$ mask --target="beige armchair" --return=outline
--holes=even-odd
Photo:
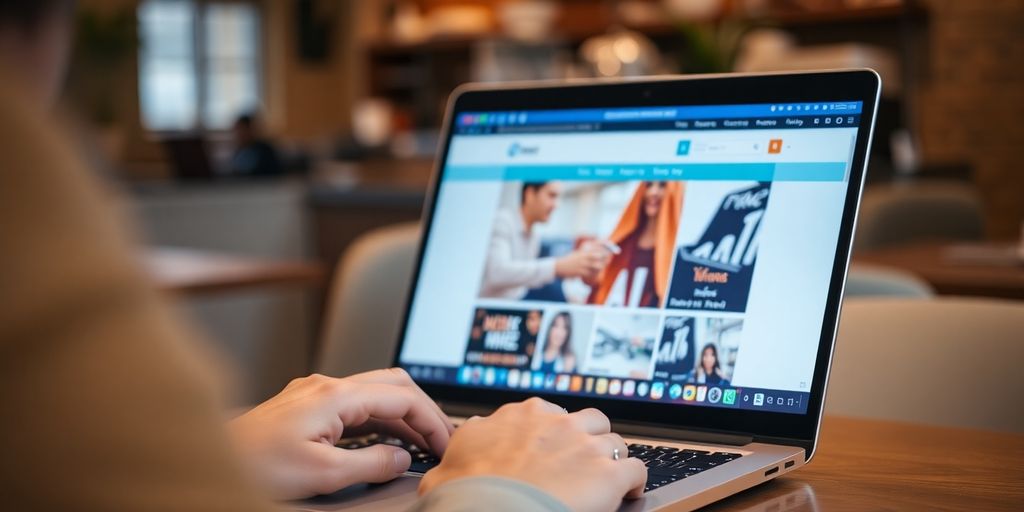
[[[319,353],[313,367],[318,372],[334,376],[344,376],[363,371],[390,366],[403,310],[411,282],[413,267],[419,240],[419,223],[411,223],[378,229],[360,237],[342,256],[328,299]]]
[[[845,301],[826,403],[826,413],[951,426],[1024,432],[1024,371],[1021,367],[1024,356],[1024,303],[986,299],[937,298],[929,300],[897,299],[853,299]]]

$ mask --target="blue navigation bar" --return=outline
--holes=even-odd
[[[747,104],[743,105],[715,105],[580,109],[513,111],[464,112],[457,115],[456,125],[460,127],[485,126],[520,126],[574,123],[617,123],[706,119],[828,115],[837,114],[852,115],[861,114],[862,101],[841,101],[836,102]]]
[[[797,162],[793,163],[701,163],[679,164],[591,164],[569,165],[450,165],[445,168],[444,176],[445,180],[474,181],[537,181],[558,180],[563,181],[696,180],[777,181],[842,181],[846,179],[847,164],[843,162]]]

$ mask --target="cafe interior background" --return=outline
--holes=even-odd
[[[951,0],[538,0],[479,1],[463,0],[79,0],[75,52],[64,101],[106,172],[126,194],[128,207],[147,245],[149,262],[160,284],[176,295],[237,369],[241,404],[263,399],[295,377],[320,368],[318,360],[340,335],[352,336],[354,326],[339,326],[337,308],[349,307],[335,288],[360,276],[336,270],[360,256],[349,251],[360,237],[383,227],[416,222],[420,217],[448,92],[463,82],[855,67],[873,67],[882,75],[884,87],[853,264],[894,274],[926,296],[965,295],[1024,300],[1021,239],[1024,220],[1024,94],[1024,3],[1013,0],[974,2]],[[237,145],[254,141],[277,154],[269,166],[242,166],[233,158]],[[356,333],[361,344],[388,344],[396,334],[387,328]],[[388,364],[385,354],[361,362]]]

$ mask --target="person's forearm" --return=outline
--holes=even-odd
[[[419,499],[409,512],[449,512],[472,511],[484,509],[495,512],[546,511],[551,512],[570,512],[565,505],[550,495],[528,484],[515,480],[496,477],[472,477],[453,481],[437,488]]]
[[[486,272],[486,280],[488,285],[492,287],[503,287],[524,286],[532,288],[544,285],[554,280],[556,276],[554,258],[541,258],[529,260],[516,260],[506,257],[497,257],[488,262]]]

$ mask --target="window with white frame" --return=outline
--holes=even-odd
[[[253,2],[219,0],[143,0],[138,7],[139,32],[141,44],[139,55],[139,85],[140,107],[143,126],[152,131],[222,130],[230,127],[238,115],[258,109],[262,104],[260,8]]]

